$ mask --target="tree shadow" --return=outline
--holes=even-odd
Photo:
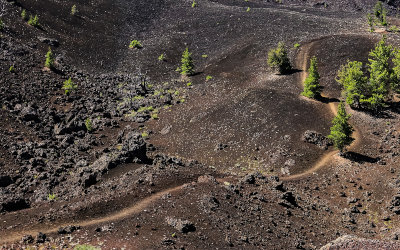
[[[351,161],[353,161],[359,163],[364,163],[366,162],[371,163],[375,163],[379,161],[381,159],[378,157],[375,158],[358,153],[350,151],[344,154],[343,157]]]
[[[340,100],[336,98],[326,97],[321,96],[316,99],[317,100],[321,102],[326,104],[331,103],[338,102],[336,103],[340,102]]]
[[[281,76],[286,75],[291,75],[296,73],[303,72],[303,70],[297,69],[292,69],[288,71],[285,71],[287,72],[281,74],[281,73],[276,74],[279,75],[283,75]]]
[[[388,111],[389,110],[394,113],[399,114],[400,114],[400,102],[393,102],[389,103]]]
[[[195,72],[189,76],[195,76],[204,74],[204,72],[200,71],[202,72]]]

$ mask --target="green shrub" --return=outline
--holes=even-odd
[[[322,88],[319,83],[320,76],[319,76],[316,57],[315,56],[311,58],[310,65],[308,72],[308,75],[304,82],[304,90],[302,93],[303,96],[310,98],[317,98],[321,96],[321,92]]]
[[[332,122],[332,126],[330,129],[331,131],[329,136],[328,134],[328,138],[332,140],[335,147],[342,153],[346,148],[346,147],[350,145],[354,139],[351,136],[354,130],[348,121],[351,116],[346,113],[345,106],[343,102],[341,102],[338,108],[338,112]]]
[[[400,31],[399,29],[400,28],[395,25],[392,25],[389,29],[390,32],[392,32],[396,33]]]
[[[370,32],[373,32],[375,30],[374,27],[375,21],[373,15],[370,13],[368,13],[367,16],[367,21],[370,28]]]
[[[209,81],[213,79],[213,77],[209,75],[206,76],[206,81]]]
[[[300,44],[299,43],[295,43],[294,46],[294,48],[299,48],[300,46]]]
[[[387,15],[387,11],[385,7],[384,7],[382,2],[380,1],[378,1],[375,6],[374,9],[374,14],[377,19],[378,19],[379,23],[383,26],[387,26],[388,24],[386,19]]]
[[[392,77],[393,81],[392,82],[392,86],[391,86],[393,91],[398,93],[399,91],[400,93],[400,51],[399,49],[395,49],[394,52],[394,58],[392,59],[393,65],[394,66],[393,69]]]
[[[10,65],[9,72],[11,73],[15,73],[15,69],[13,65],[11,67]]]
[[[38,16],[36,15],[33,17],[31,14],[28,21],[28,24],[34,27],[38,27],[40,26]]]
[[[368,70],[370,74],[369,81],[369,98],[360,101],[364,103],[368,109],[377,111],[379,109],[385,106],[385,102],[389,97],[391,93],[391,89],[392,75],[391,73],[392,69],[390,69],[389,60],[393,54],[392,46],[386,44],[386,38],[384,35],[383,37],[376,46],[369,54],[368,62],[369,60]]]
[[[88,117],[85,121],[85,126],[88,132],[91,132],[93,129],[93,124],[91,119],[89,118]]]
[[[250,12],[251,8],[249,7],[247,7],[246,12]]]
[[[158,57],[158,61],[164,61],[165,59],[165,53],[163,53]]]
[[[51,48],[49,47],[45,57],[46,58],[45,63],[45,67],[51,69],[53,69],[54,65],[54,58]]]
[[[48,194],[48,195],[47,199],[50,201],[58,199],[57,198],[55,194]]]
[[[365,97],[368,93],[368,88],[367,83],[368,79],[364,75],[362,68],[363,67],[362,62],[354,61],[348,61],[347,65],[342,65],[339,71],[337,76],[336,81],[343,86],[343,94],[345,98],[347,104],[348,104],[353,108],[359,108],[361,100],[365,99]]]
[[[192,4],[192,8],[195,8],[197,5],[198,4],[194,1],[196,0],[193,0]]]
[[[75,5],[74,4],[71,8],[71,15],[73,15],[77,14],[78,10],[77,11],[77,6]]]
[[[69,79],[64,82],[63,85],[62,89],[64,90],[66,96],[67,95],[68,95],[78,87],[77,84],[74,83],[70,77]]]
[[[132,40],[129,46],[129,48],[133,49],[134,48],[138,49],[142,48],[142,46],[141,42],[137,40],[133,40],[133,42]]]
[[[190,53],[188,48],[186,48],[183,53],[182,55],[181,64],[182,62],[181,67],[178,67],[177,71],[179,71],[182,75],[186,75],[189,76],[194,74],[194,66],[193,62],[192,57],[191,58],[192,53]]]
[[[23,9],[21,13],[21,17],[25,22],[27,19],[27,14],[25,9]]]
[[[275,68],[277,69],[280,74],[285,74],[291,71],[292,67],[289,60],[285,46],[283,42],[279,42],[277,47],[275,49],[271,49],[268,53],[268,60],[267,62],[270,67]]]

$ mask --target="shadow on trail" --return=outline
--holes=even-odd
[[[333,98],[322,96],[318,97],[317,100],[321,102],[326,104],[333,103],[339,103],[340,101],[340,100],[336,98]]]
[[[371,157],[358,153],[349,151],[344,154],[343,157],[351,161],[353,161],[359,163],[364,163],[366,162],[371,163],[375,163],[379,161],[379,157],[375,158]]]

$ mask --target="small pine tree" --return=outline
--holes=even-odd
[[[374,26],[375,23],[373,15],[370,13],[368,13],[367,16],[367,21],[370,28],[370,32],[374,32],[375,29]]]
[[[354,130],[348,121],[351,116],[346,113],[345,106],[343,102],[341,102],[338,108],[338,112],[332,122],[332,126],[330,129],[331,131],[329,136],[328,134],[328,138],[332,140],[335,147],[336,148],[342,153],[343,153],[347,146],[348,146],[355,140],[351,136]]]
[[[394,52],[394,58],[392,59],[394,68],[393,66],[392,79],[392,90],[395,92],[399,92],[400,90],[400,51],[399,49],[395,49]]]
[[[75,6],[74,4],[71,8],[71,15],[76,15],[77,11],[78,12],[76,4]]]
[[[45,67],[51,69],[53,69],[54,65],[54,59],[52,51],[50,47],[49,46],[48,51],[46,54]]]
[[[268,52],[268,58],[267,62],[270,67],[278,69],[279,74],[285,74],[291,71],[292,67],[289,60],[285,46],[283,42],[279,42],[277,48],[273,49]]]
[[[319,83],[320,76],[318,72],[317,59],[315,56],[311,58],[310,62],[310,66],[308,70],[308,75],[304,82],[304,90],[301,95],[308,97],[309,98],[316,98],[320,97],[322,88],[320,84]]]
[[[89,118],[88,117],[85,121],[85,125],[88,132],[91,132],[93,129],[93,124],[91,119]]]
[[[192,57],[191,58],[192,53],[190,53],[188,48],[186,48],[183,53],[182,55],[181,64],[182,62],[181,67],[178,68],[178,70],[182,75],[186,75],[189,76],[194,74],[194,66],[193,62]]]
[[[386,26],[388,25],[386,18],[387,16],[387,11],[385,7],[384,9],[383,3],[380,1],[378,1],[375,6],[374,9],[374,14],[376,18],[377,18],[381,25]]]
[[[348,61],[347,65],[342,65],[339,71],[337,76],[336,81],[343,86],[343,94],[345,98],[347,104],[348,104],[353,108],[360,108],[360,100],[365,99],[365,95],[368,94],[367,77],[365,77],[362,68],[362,62],[354,61]]]
[[[21,17],[25,22],[27,19],[27,14],[25,9],[23,9],[21,13]]]
[[[39,26],[38,16],[36,15],[33,17],[31,14],[30,17],[28,21],[28,24],[35,27],[39,27],[40,25]]]
[[[389,64],[389,60],[393,53],[392,46],[385,44],[386,40],[385,35],[377,45],[374,50],[369,53],[369,68],[368,70],[370,74],[369,85],[369,91],[370,93],[368,98],[360,101],[366,104],[367,108],[376,111],[381,108],[385,106],[385,102],[388,98],[390,93],[392,76],[391,71]]]
[[[68,95],[78,87],[78,85],[73,82],[71,78],[67,79],[69,80],[64,81],[62,89],[64,90],[65,95]]]

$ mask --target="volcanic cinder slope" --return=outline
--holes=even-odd
[[[376,1],[271,1],[201,0],[194,8],[189,0],[84,1],[24,0],[2,2],[6,10],[2,18],[6,27],[0,32],[0,243],[4,249],[17,249],[28,246],[70,248],[78,244],[88,244],[105,249],[119,248],[132,249],[316,249],[324,246],[328,249],[398,249],[400,201],[399,160],[399,104],[394,101],[378,115],[350,109],[355,140],[345,158],[331,147],[319,147],[301,139],[307,130],[327,135],[341,96],[341,89],[335,78],[340,66],[348,60],[368,61],[368,54],[383,34],[368,32],[365,16]],[[299,96],[311,56],[317,56],[324,98],[321,102]],[[294,69],[289,75],[278,75],[266,65],[266,55],[280,40],[286,43]],[[186,46],[193,53],[196,75],[182,78],[176,70]],[[29,26],[21,17],[22,10],[39,17],[40,27]],[[50,46],[55,56],[54,70],[44,69],[44,56]],[[397,13],[398,1],[388,1],[391,24],[398,24]],[[70,78],[78,87],[68,95],[63,92],[63,82]],[[387,33],[388,43],[398,46],[400,40],[398,33]],[[142,42],[142,49],[129,49],[129,42],[136,39]],[[71,16],[72,5],[79,11]]]

